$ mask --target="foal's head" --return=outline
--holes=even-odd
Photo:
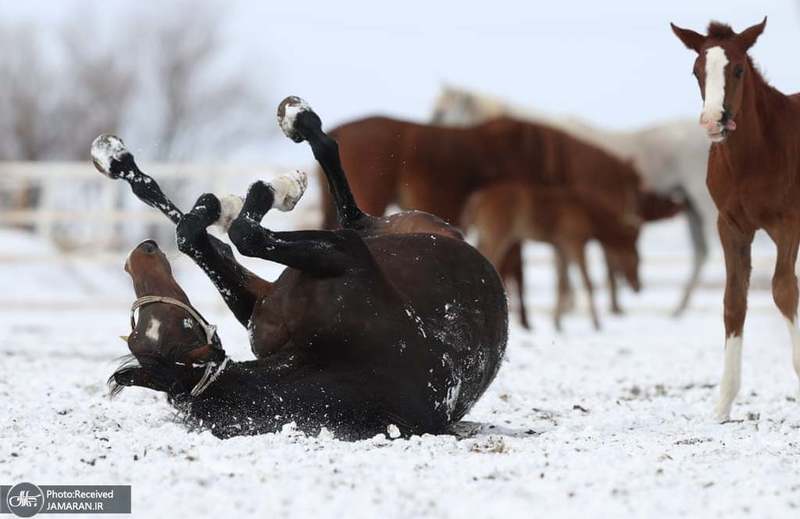
[[[639,265],[640,261],[635,239],[626,240],[626,243],[616,244],[606,248],[607,260],[610,268],[617,276],[621,275],[634,292],[639,292],[641,288],[639,273]]]
[[[748,49],[754,44],[764,29],[766,22],[766,16],[763,21],[737,34],[727,25],[716,22],[709,23],[707,36],[671,24],[673,31],[686,47],[698,53],[693,72],[697,79],[703,100],[703,107],[699,123],[706,129],[711,142],[723,142],[728,134],[736,129],[736,118],[741,109],[743,93],[743,84],[748,76],[754,73],[754,67],[747,54]]]
[[[157,357],[163,361],[190,363],[217,360],[224,355],[216,335],[210,340],[203,324],[184,307],[179,306],[176,302],[191,308],[189,299],[173,277],[171,265],[154,240],[146,240],[132,250],[125,264],[125,269],[131,277],[138,300],[146,303],[138,308],[138,318],[127,341],[131,353],[139,359],[143,357]]]

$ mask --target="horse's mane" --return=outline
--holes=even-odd
[[[709,38],[718,39],[728,39],[737,35],[733,30],[730,25],[726,24],[716,21],[711,21],[708,26],[707,30],[707,34]]]
[[[136,358],[136,357],[131,354],[125,355],[119,358],[120,364],[116,371],[108,378],[107,383],[110,398],[114,398],[126,387],[128,387],[117,382],[116,376],[121,375],[126,375],[136,369],[142,367]]]

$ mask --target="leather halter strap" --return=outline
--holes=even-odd
[[[144,306],[155,303],[164,303],[179,307],[191,316],[202,328],[206,336],[207,344],[192,351],[210,348],[218,349],[214,342],[214,338],[216,335],[216,326],[211,324],[195,309],[191,306],[171,297],[148,295],[136,299],[133,303],[131,309],[131,326],[133,331],[136,325],[135,314],[138,309]],[[202,394],[223,372],[227,368],[230,358],[226,356],[221,362],[209,361],[205,363],[205,370],[202,377],[192,389],[190,393],[192,397],[196,397]]]
[[[180,307],[192,317],[202,328],[206,336],[207,345],[212,345],[214,336],[216,335],[216,326],[211,324],[196,310],[191,306],[171,297],[148,295],[139,298],[134,301],[131,308],[131,328],[134,329],[136,324],[135,317],[136,310],[144,306],[155,303],[165,303]]]

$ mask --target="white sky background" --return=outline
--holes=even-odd
[[[256,53],[263,67],[256,70],[241,70],[242,74],[266,75],[272,87],[269,93],[275,105],[288,93],[306,97],[329,126],[367,114],[380,113],[421,120],[427,119],[440,84],[447,82],[502,96],[513,102],[551,112],[576,114],[607,127],[628,128],[677,117],[697,117],[701,107],[700,95],[691,71],[693,56],[670,32],[669,21],[703,32],[710,18],[731,23],[737,32],[769,15],[766,31],[751,53],[772,84],[786,92],[800,91],[800,3],[792,0],[752,1],[714,0],[583,2],[568,0],[547,3],[498,0],[488,2],[407,0],[402,3],[339,1],[243,1],[222,3],[229,12],[227,35],[235,53]],[[0,0],[0,16],[53,20],[86,1]],[[115,17],[136,1],[88,1],[99,20],[123,24],[124,17]]]

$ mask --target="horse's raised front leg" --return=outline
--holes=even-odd
[[[256,257],[275,262],[322,277],[327,277],[340,275],[353,265],[353,253],[357,251],[363,252],[362,257],[369,256],[369,252],[363,242],[355,233],[343,231],[326,231],[322,230],[283,232],[274,232],[260,225],[260,221],[268,210],[273,207],[276,196],[276,187],[260,181],[250,186],[241,211],[229,228],[229,237],[240,253],[249,257]]]
[[[91,151],[94,164],[100,172],[112,179],[122,179],[129,183],[134,194],[144,203],[159,210],[176,225],[178,248],[189,256],[210,278],[237,319],[246,326],[255,303],[272,285],[236,262],[230,246],[205,232],[208,226],[218,221],[221,215],[221,204],[215,196],[209,194],[201,196],[191,211],[184,215],[162,191],[154,179],[140,170],[131,154],[120,139],[114,136],[103,135],[94,140]]]
[[[798,292],[797,277],[795,273],[795,268],[800,240],[800,233],[796,232],[797,224],[783,226],[783,230],[771,235],[777,246],[777,259],[772,284],[773,299],[786,320],[792,344],[792,357],[794,370],[800,380],[800,330],[797,323],[798,299]]]
[[[729,223],[720,216],[718,220],[718,228],[725,259],[726,271],[726,281],[724,298],[725,348],[724,368],[720,386],[719,400],[715,410],[715,417],[720,423],[729,420],[732,404],[740,388],[741,378],[742,333],[747,309],[747,297],[751,268],[751,246],[754,231],[743,231],[734,224]]]
[[[247,326],[256,302],[270,292],[272,284],[254,274],[237,262],[230,246],[207,233],[207,227],[217,222],[220,218],[222,208],[219,200],[212,194],[205,194],[200,196],[192,209],[182,217],[176,228],[177,243],[179,250],[191,258],[207,275],[219,292],[226,304],[241,324]]]

